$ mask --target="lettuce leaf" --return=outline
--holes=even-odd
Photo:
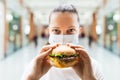
[[[48,55],[51,57],[57,57],[61,58],[66,57],[77,57],[79,56],[79,54],[75,54],[71,55],[68,56],[68,55],[57,53],[59,54],[57,54],[52,53]]]

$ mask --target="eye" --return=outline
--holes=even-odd
[[[70,29],[66,32],[70,34],[76,33],[74,32],[77,30],[74,29]]]
[[[54,29],[51,31],[55,34],[60,34],[60,30],[56,29]]]

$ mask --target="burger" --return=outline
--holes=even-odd
[[[70,46],[64,45],[60,45],[54,49],[53,50],[51,54],[49,54],[49,61],[51,65],[59,68],[63,68],[70,67],[76,64],[78,61],[79,53],[78,55],[74,49],[69,47]]]

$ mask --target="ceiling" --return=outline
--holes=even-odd
[[[24,0],[22,1],[23,5],[21,6],[19,2],[21,0],[5,0],[7,1],[7,5],[9,9],[21,15],[27,15],[27,10],[29,7],[29,10],[33,12],[35,14],[36,18],[36,22],[37,20],[38,19],[43,18],[45,18],[41,20],[44,21],[46,21],[47,17],[48,19],[49,14],[52,9],[60,4],[66,3],[75,5],[75,6],[77,9],[78,10],[81,21],[81,22],[85,23],[83,22],[88,20],[88,22],[91,21],[91,17],[93,13],[94,12],[101,7],[102,7],[103,3],[103,0]]]
[[[93,13],[96,9],[97,8],[101,6],[102,2],[102,0],[23,0],[23,7],[28,7],[34,12],[43,12],[44,13],[52,11],[50,10],[52,9],[60,4],[65,3],[69,3],[75,5],[79,12],[79,13],[83,13],[88,12]],[[19,0],[7,0],[7,4],[9,8],[15,11],[20,10],[20,6],[21,7],[19,3]]]

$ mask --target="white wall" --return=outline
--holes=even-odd
[[[0,59],[3,58],[4,50],[4,6],[2,2],[0,2]]]
[[[118,9],[120,2],[119,4],[119,0],[109,0],[106,6],[105,5],[105,10],[104,10],[106,15],[116,10],[117,9]]]

